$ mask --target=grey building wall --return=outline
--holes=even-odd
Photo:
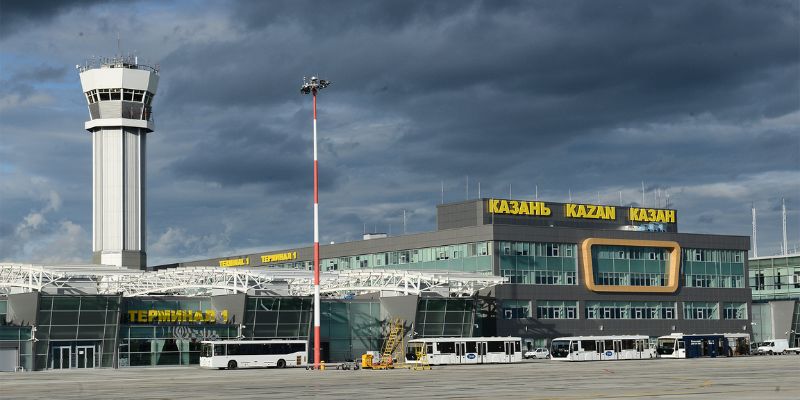
[[[727,320],[723,319],[703,320],[686,320],[683,315],[682,301],[750,302],[750,291],[746,288],[691,288],[681,287],[675,294],[621,293],[597,293],[589,291],[582,285],[537,285],[511,284],[497,286],[483,294],[498,300],[495,308],[496,332],[498,336],[512,336],[550,338],[561,336],[635,334],[654,336],[666,335],[674,332],[695,333],[752,332],[750,320]],[[628,301],[677,302],[677,319],[665,320],[631,319],[586,319],[584,307],[586,303],[593,301]],[[538,300],[561,300],[578,301],[578,319],[504,319],[501,314],[503,300],[530,300],[532,312],[534,316]]]
[[[22,326],[36,326],[39,306],[40,292],[25,293],[13,294],[8,295],[6,322],[11,325]]]

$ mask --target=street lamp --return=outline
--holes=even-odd
[[[314,266],[314,367],[317,370],[320,366],[320,293],[319,240],[318,217],[318,168],[317,145],[317,120],[316,99],[318,91],[328,86],[331,82],[313,76],[309,79],[304,76],[301,88],[301,94],[312,94],[313,98],[313,188],[314,205],[313,207],[314,229],[314,254],[313,258]]]

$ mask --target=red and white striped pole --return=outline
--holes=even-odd
[[[318,193],[318,167],[317,144],[317,119],[316,102],[317,88],[312,88],[313,100],[313,129],[314,189],[314,203],[313,207],[314,219],[314,312],[314,366],[317,370],[320,365],[320,276],[320,272],[318,213],[318,206],[319,202]]]
[[[320,269],[318,211],[319,198],[318,195],[318,163],[317,140],[317,121],[316,98],[318,90],[328,86],[331,82],[315,77],[311,77],[310,81],[305,79],[300,93],[307,94],[312,94],[313,100],[313,144],[314,204],[313,208],[314,218],[314,280],[313,278],[314,289],[314,368],[319,370],[320,364],[320,336],[321,332],[320,327],[320,314],[321,310],[320,295]]]

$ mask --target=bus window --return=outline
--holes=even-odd
[[[581,341],[583,349],[588,352],[596,351],[596,342],[592,340],[583,340],[585,341]]]
[[[212,352],[213,346],[214,345],[205,343],[202,346],[202,353],[201,353],[203,357],[210,357],[212,356]]]
[[[606,350],[610,350],[614,348],[613,345],[613,340],[605,340],[604,343],[604,347]]]
[[[568,356],[570,347],[570,342],[562,340],[554,340],[551,345],[551,356],[557,358],[564,358]]]
[[[571,342],[571,351],[574,352],[578,352],[579,350],[579,345],[578,341],[575,341]]]
[[[433,344],[431,343],[426,343],[426,354],[433,354]]]
[[[501,353],[505,352],[504,343],[504,341],[499,340],[501,341],[487,341],[487,351],[490,353],[494,352],[495,353]]]
[[[440,354],[451,354],[455,352],[455,343],[453,342],[441,342],[437,343],[437,348]]]
[[[476,353],[477,351],[477,343],[473,341],[469,341],[471,342],[466,342],[466,352],[469,353]]]
[[[220,345],[218,344],[213,346],[214,351],[214,355],[225,355],[225,345]]]
[[[516,352],[520,352],[521,348],[521,343],[519,341],[515,341],[514,343]]]
[[[622,349],[625,350],[631,350],[636,349],[635,341],[632,339],[624,339],[621,341]]]

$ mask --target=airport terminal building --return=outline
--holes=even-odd
[[[677,210],[486,198],[437,206],[437,231],[397,236],[371,235],[368,239],[321,246],[323,360],[332,361],[354,359],[367,350],[379,350],[387,319],[394,317],[404,318],[413,337],[521,336],[529,347],[543,346],[558,336],[640,334],[655,337],[677,332],[696,333],[751,332],[751,291],[748,285],[748,237],[679,233]],[[67,268],[3,265],[0,277],[0,366],[12,364],[30,370],[72,367],[124,367],[198,364],[200,340],[221,338],[311,338],[311,267],[313,251],[311,246],[158,266],[142,271],[87,266]]]

